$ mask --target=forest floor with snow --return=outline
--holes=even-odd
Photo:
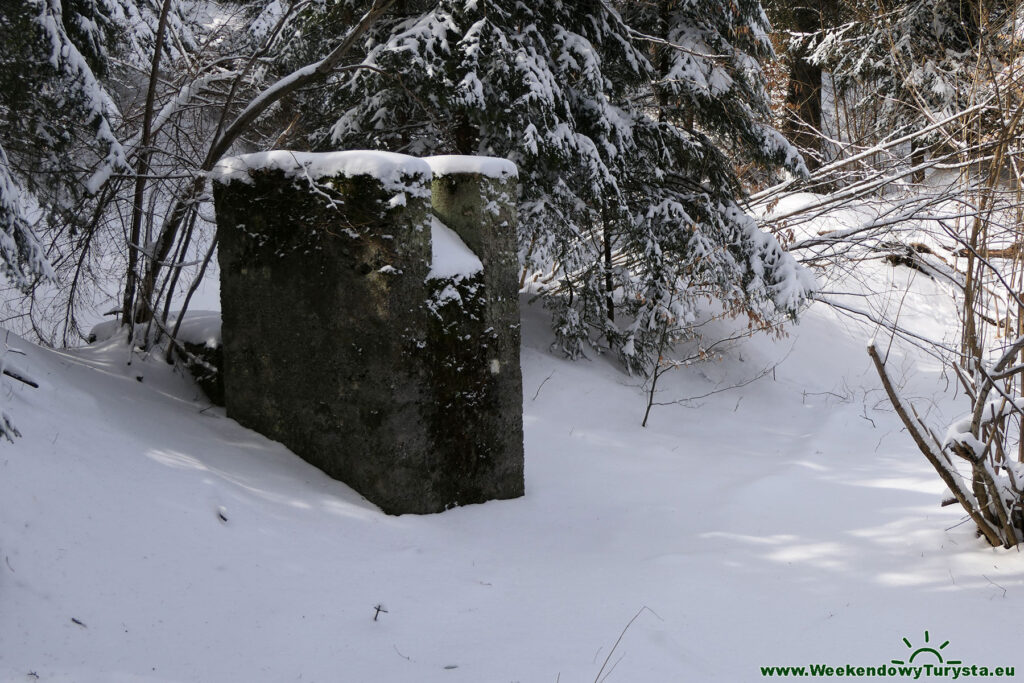
[[[659,405],[642,429],[644,385],[605,356],[573,362],[552,354],[545,313],[525,301],[523,350],[526,496],[424,516],[388,516],[278,445],[236,424],[202,398],[193,384],[157,361],[127,361],[127,349],[115,339],[73,351],[52,351],[9,337],[8,345],[27,354],[17,360],[42,386],[6,382],[4,407],[24,436],[0,448],[0,680],[57,682],[538,682],[762,681],[761,666],[814,665],[884,666],[929,645],[948,660],[994,667],[1024,664],[1010,637],[1024,626],[1024,560],[1019,552],[988,548],[956,507],[939,507],[944,487],[903,431],[879,386],[864,346],[878,332],[815,303],[783,340],[749,339],[711,361],[665,374],[658,395]],[[921,274],[876,263],[871,273],[878,305],[901,307],[901,323],[934,336],[949,336],[955,308],[946,289]],[[904,391],[941,426],[965,410],[939,363],[917,349],[877,336]]]

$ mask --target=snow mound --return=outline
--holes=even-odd
[[[594,681],[610,648],[619,662],[608,682],[759,681],[759,667],[829,661],[864,664],[905,655],[904,636],[919,644],[924,628],[950,643],[951,657],[1002,664],[978,623],[1019,624],[1024,562],[1018,552],[987,549],[953,507],[939,508],[944,488],[880,396],[861,341],[872,332],[814,304],[788,339],[754,338],[717,361],[664,374],[649,427],[640,428],[648,396],[606,355],[575,363],[553,354],[549,314],[523,297],[522,355],[527,496],[423,516],[388,517],[341,483],[197,399],[194,386],[157,356],[132,358],[120,342],[55,352],[9,337],[17,365],[39,382],[37,389],[11,379],[4,387],[7,410],[23,437],[0,449],[0,680],[89,683],[338,680],[433,683],[489,681]],[[913,320],[940,329],[956,311],[928,303],[940,286],[920,276],[903,302],[921,310]],[[924,354],[896,344],[890,354],[915,368],[910,391],[929,396],[946,383]],[[907,274],[874,261],[875,283]],[[509,642],[524,656],[508,657]]]
[[[210,348],[218,348],[221,344],[221,313],[217,311],[200,310],[202,311],[188,311],[178,331],[177,340],[182,343]]]
[[[459,279],[476,274],[483,270],[482,263],[475,253],[470,249],[456,233],[435,216],[431,217],[431,237],[432,247],[431,268],[427,276],[427,280],[448,278]]]
[[[96,324],[91,329],[87,336],[91,343],[105,342],[114,337],[121,328],[121,324],[120,320],[108,320]]]
[[[350,177],[368,175],[379,179],[388,190],[404,192],[412,191],[416,196],[429,196],[429,182],[432,177],[431,167],[422,159],[402,154],[379,151],[351,151],[316,153],[277,150],[226,158],[219,161],[210,173],[210,178],[225,185],[237,181],[245,183],[252,183],[250,172],[257,170],[279,170],[291,177],[300,177],[312,180],[340,176]],[[418,177],[421,182],[409,182]]]
[[[478,156],[441,155],[423,158],[428,163],[434,175],[441,176],[462,173],[474,173],[497,179],[504,179],[510,177],[518,177],[518,169],[514,163],[504,158]]]
[[[221,315],[219,311],[198,310],[185,312],[185,317],[178,331],[177,340],[183,343],[210,348],[215,348],[221,346]],[[121,320],[108,320],[97,324],[90,331],[88,337],[91,343],[101,343],[113,339],[122,328]],[[135,338],[140,339],[144,337],[149,327],[148,323],[139,323],[136,327]],[[168,330],[172,330],[177,322],[178,313],[173,313],[167,324]],[[149,329],[150,334],[156,333],[157,329]]]

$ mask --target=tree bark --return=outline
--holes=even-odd
[[[821,66],[813,64],[809,61],[812,45],[810,35],[833,24],[838,11],[836,0],[806,0],[799,6],[789,12],[789,29],[804,36],[789,52],[790,71],[786,100],[789,115],[785,128],[786,137],[805,153],[805,161],[809,170],[813,171],[821,165],[821,139],[819,134],[822,124],[822,89],[823,75]]]
[[[143,115],[143,122],[139,147],[140,151],[137,161],[131,225],[128,243],[128,264],[122,310],[122,320],[127,327],[130,342],[134,334],[134,324],[136,320],[136,291],[138,259],[139,252],[145,253],[141,238],[141,229],[144,211],[145,186],[152,154],[152,124],[161,57],[165,40],[168,15],[172,0],[165,0],[161,9]]]
[[[911,143],[911,166],[915,167],[924,163],[926,159],[926,150],[921,141],[916,140]],[[915,183],[923,183],[925,179],[925,169],[918,169],[912,175],[912,181]]]
[[[868,351],[891,404],[919,449],[929,462],[963,508],[975,523],[978,529],[992,546],[1000,546],[1006,543],[997,530],[980,511],[979,501],[975,495],[972,500],[972,495],[963,487],[957,475],[944,460],[939,450],[931,446],[925,437],[926,431],[910,413],[900,397],[887,374],[884,363],[873,344],[870,344]]]

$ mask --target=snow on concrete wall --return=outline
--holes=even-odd
[[[428,161],[380,152],[301,153],[277,152],[226,159],[212,174],[217,215],[222,299],[225,401],[229,417],[280,442],[392,514],[438,512],[453,506],[523,495],[522,392],[518,359],[519,321],[515,267],[515,174],[506,170],[507,161],[447,162],[443,174],[432,172]]]

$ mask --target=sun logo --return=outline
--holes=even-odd
[[[957,665],[963,662],[960,660],[954,660],[944,661],[941,651],[949,645],[948,639],[936,648],[926,645],[930,643],[930,635],[928,631],[924,631],[924,639],[925,645],[915,649],[911,642],[905,637],[902,639],[907,648],[913,650],[908,661],[893,659],[891,663],[900,665],[913,663],[918,656],[924,654],[930,654],[935,656],[939,663],[943,663],[951,665]]]

